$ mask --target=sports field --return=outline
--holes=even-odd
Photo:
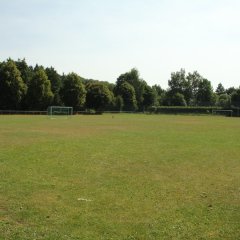
[[[201,116],[145,115],[126,114],[115,115],[107,114],[98,116],[74,116],[70,118],[61,118],[51,119],[45,116],[0,116],[0,239],[42,239],[57,240],[79,239],[83,240],[114,239],[124,240],[173,239],[240,239],[240,118]]]

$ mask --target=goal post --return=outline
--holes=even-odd
[[[228,116],[232,117],[233,115],[233,111],[231,110],[212,110],[212,114],[215,115],[221,115]]]
[[[65,107],[59,106],[49,106],[47,110],[48,117],[49,116],[68,116],[73,115],[73,107],[67,107],[63,106]]]

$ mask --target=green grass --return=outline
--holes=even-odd
[[[143,239],[240,239],[240,119],[234,118],[203,116],[129,115],[106,115],[99,116],[74,116],[69,119],[62,118],[50,119],[44,116],[0,116],[0,239],[56,239],[60,240],[77,239],[118,239],[122,240]]]

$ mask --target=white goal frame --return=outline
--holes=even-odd
[[[212,114],[215,115],[213,114],[217,115],[216,114],[220,113],[220,115],[224,115],[221,113],[229,113],[229,115],[226,115],[232,117],[233,113],[233,110],[212,110]]]
[[[52,117],[53,116],[69,116],[73,115],[73,107],[53,106],[49,106],[47,110],[47,115]]]

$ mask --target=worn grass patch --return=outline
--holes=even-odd
[[[74,116],[68,119],[63,118],[51,119],[44,116],[0,116],[0,239],[149,239],[240,239],[240,229],[240,121],[236,118],[201,116],[129,115],[106,115],[99,116]]]

